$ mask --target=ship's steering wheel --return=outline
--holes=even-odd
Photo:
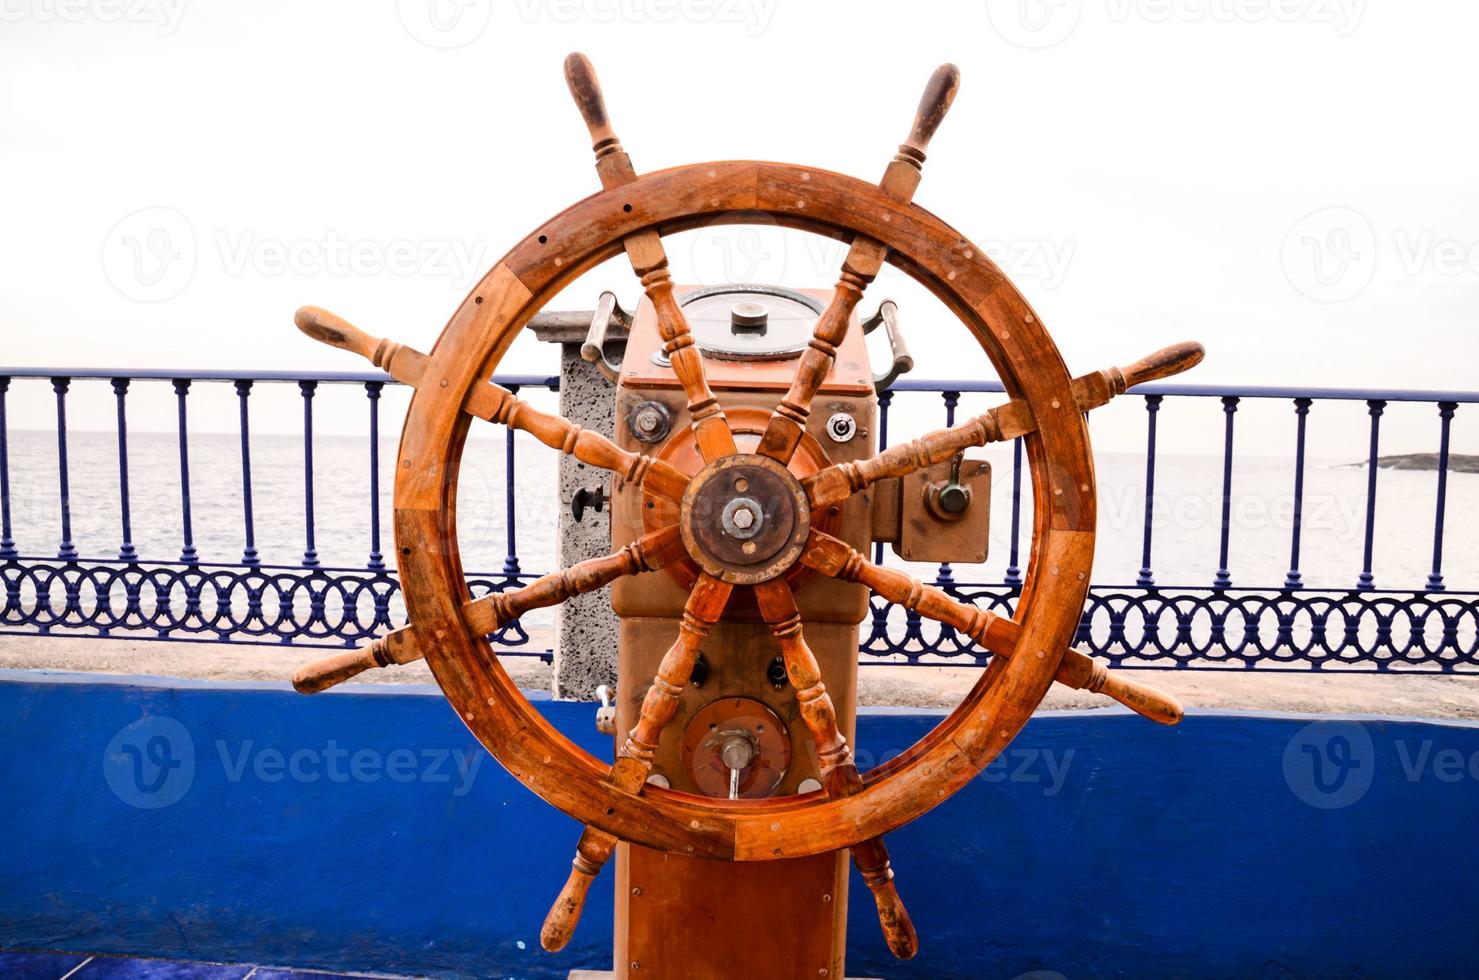
[[[1070,647],[1086,594],[1095,537],[1095,479],[1084,413],[1137,383],[1184,371],[1202,358],[1199,344],[1176,345],[1131,366],[1071,378],[1050,335],[1021,294],[979,247],[912,201],[930,139],[956,94],[959,73],[948,64],[931,76],[912,128],[877,184],[801,165],[745,161],[696,164],[638,176],[611,127],[591,64],[577,53],[565,63],[567,81],[591,134],[602,189],[536,229],[493,266],[455,312],[429,355],[374,337],[315,307],[298,311],[299,328],[319,340],[360,353],[414,389],[397,459],[394,504],[398,567],[411,623],[367,648],[306,667],[294,680],[301,690],[319,690],[370,666],[425,657],[449,702],[490,753],[536,794],[585,824],[569,879],[547,918],[541,940],[551,950],[568,942],[590,883],[619,840],[700,858],[763,862],[849,848],[874,895],[891,950],[910,957],[918,944],[895,887],[882,837],[944,801],[995,759],[1017,734],[1054,681],[1107,694],[1158,722],[1176,723],[1181,713],[1173,699],[1117,676]],[[850,243],[835,290],[755,453],[741,455],[674,294],[662,236],[695,226],[765,220]],[[693,477],[525,403],[489,380],[516,335],[551,297],[581,274],[624,250],[655,310],[665,348],[686,394],[696,441],[706,466]],[[1007,389],[1011,400],[975,418],[857,462],[836,464],[800,480],[787,469],[855,306],[886,260],[942,299],[971,333]],[[645,493],[679,505],[679,519],[610,555],[543,576],[526,587],[469,600],[456,533],[456,485],[465,438],[475,418],[511,425]],[[1033,545],[1014,619],[971,607],[897,570],[882,568],[808,519],[874,483],[949,459],[963,449],[1018,437],[1024,438],[1033,494]],[[737,802],[682,793],[645,782],[661,732],[672,717],[705,634],[720,617],[733,589],[751,588],[780,648],[804,718],[818,746],[823,789],[805,795]],[[541,716],[506,673],[486,637],[521,614],[632,575],[679,563],[697,576],[679,628],[612,767],[585,752]],[[797,565],[868,587],[880,596],[952,627],[995,655],[961,705],[905,753],[865,773],[858,772],[813,658],[786,574]],[[695,515],[733,491],[735,466],[777,483],[792,506],[790,538],[759,571],[711,548],[695,530]]]

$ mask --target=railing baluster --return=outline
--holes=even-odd
[[[503,574],[512,580],[518,576],[521,570],[516,547],[516,520],[515,439],[515,427],[505,425],[505,493],[506,515],[506,556],[503,568]],[[518,386],[508,386],[508,390],[514,393],[518,393]]]
[[[179,561],[195,565],[198,561],[197,552],[193,542],[193,530],[190,487],[187,413],[187,396],[192,383],[190,379],[176,379],[172,384],[177,397],[178,439],[181,484],[182,528],[183,540]]]
[[[56,404],[61,535],[58,558],[64,560],[75,560],[78,556],[72,537],[70,510],[66,410],[66,398],[71,378],[61,377],[52,377],[52,385],[56,398]]]
[[[1232,583],[1229,568],[1229,549],[1231,518],[1231,495],[1234,435],[1234,421],[1240,398],[1236,396],[1223,396],[1221,400],[1225,417],[1225,435],[1219,556],[1219,566],[1214,578],[1213,589],[1227,589]]]
[[[6,400],[11,379],[7,377],[0,377],[0,559],[14,559],[18,556],[13,538],[8,460],[8,422]]]
[[[1146,395],[1145,400],[1147,415],[1147,438],[1144,517],[1143,526],[1142,564],[1137,577],[1136,586],[1149,588],[1155,586],[1152,565],[1152,537],[1156,452],[1157,416],[1163,399],[1162,395]]]
[[[121,526],[121,542],[118,559],[131,562],[137,560],[137,552],[131,538],[131,516],[126,409],[126,397],[131,381],[126,378],[115,378],[111,383],[116,402],[116,422],[118,449]]]
[[[947,390],[942,392],[945,414],[945,427],[949,428],[955,424],[956,412],[961,393],[953,390]],[[943,588],[947,588],[954,584],[953,574],[950,564],[943,561],[939,566],[937,573],[936,584]],[[941,633],[948,635],[954,633],[949,627],[945,627]]]
[[[1368,459],[1367,502],[1362,569],[1356,588],[1359,592],[1374,589],[1373,563],[1374,532],[1379,444],[1379,424],[1387,402],[1377,399],[1371,399],[1367,401],[1370,418],[1370,442]]]
[[[380,571],[385,569],[381,547],[380,509],[379,504],[379,434],[378,407],[384,383],[372,381],[365,384],[369,404],[370,512],[370,550],[367,567],[371,570]]]
[[[304,405],[304,470],[305,492],[305,549],[301,563],[306,567],[315,567],[319,565],[318,555],[315,547],[313,445],[313,399],[317,385],[317,381],[301,380],[298,382]]]
[[[243,495],[244,543],[241,564],[249,566],[260,566],[260,556],[255,545],[254,518],[250,447],[249,398],[254,382],[248,379],[238,379],[234,383],[239,403],[239,432]]]
[[[1295,472],[1291,536],[1291,550],[1290,565],[1284,585],[1285,589],[1298,589],[1303,587],[1300,564],[1306,449],[1307,417],[1313,401],[1309,398],[1295,398],[1294,403],[1297,422]]]
[[[1450,435],[1451,423],[1458,406],[1457,402],[1445,401],[1438,404],[1441,422],[1437,488],[1434,529],[1432,569],[1427,579],[1426,586],[1427,591],[1442,591],[1446,589],[1441,569],[1446,505],[1446,492],[1450,450]]]
[[[1004,584],[1016,588],[1023,584],[1019,559],[1021,508],[1022,444],[1022,440],[1020,436],[1013,441],[1012,503],[1010,527],[1009,564],[1004,575]]]

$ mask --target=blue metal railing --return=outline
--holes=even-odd
[[[382,552],[379,405],[388,377],[378,373],[0,369],[0,634],[96,636],[319,646],[358,644],[389,629],[398,583]],[[1132,586],[1093,585],[1076,642],[1120,666],[1354,669],[1475,670],[1479,665],[1479,593],[1452,590],[1444,579],[1443,554],[1452,422],[1459,405],[1479,402],[1476,392],[1148,384],[1133,391],[1146,407],[1143,528],[1139,529],[1140,565]],[[1157,472],[1157,419],[1167,398],[1217,398],[1224,413],[1216,571],[1206,586],[1157,584],[1153,511]],[[1300,568],[1305,536],[1307,421],[1313,404],[1328,401],[1365,402],[1369,425],[1361,569],[1349,588],[1308,588]],[[1281,586],[1235,586],[1230,554],[1238,408],[1251,399],[1291,403],[1295,421],[1289,562]],[[1389,403],[1436,405],[1440,424],[1431,568],[1424,582],[1407,590],[1377,587],[1374,568],[1380,422]],[[361,385],[368,400],[369,499],[367,559],[362,565],[324,565],[316,541],[314,401],[321,385]],[[295,384],[302,398],[303,548],[295,564],[265,564],[259,552],[254,507],[249,405],[257,384]],[[202,562],[194,537],[188,410],[195,383],[230,383],[236,393],[241,479],[241,554],[236,562]],[[108,381],[115,401],[121,539],[116,558],[84,557],[73,541],[67,411],[67,396],[78,381]],[[180,550],[175,560],[145,560],[134,540],[127,405],[134,381],[166,382],[174,389],[179,478]],[[55,556],[21,552],[14,541],[8,396],[13,380],[49,382],[55,397],[59,543]],[[865,660],[916,664],[985,662],[986,655],[954,632],[875,599],[860,650]],[[949,563],[937,566],[933,581],[959,599],[1010,614],[1023,587],[1021,541],[1024,519],[1021,439],[1012,444],[1008,562],[998,582],[959,582]],[[522,571],[516,523],[518,487],[514,432],[506,430],[503,456],[505,557],[500,571],[467,575],[472,595],[516,587],[539,574]],[[962,395],[1003,391],[999,382],[902,379],[880,397],[879,439],[885,445],[900,395],[937,395],[947,424],[953,423]],[[517,621],[494,637],[503,653],[550,656]],[[557,390],[557,377],[500,376],[504,387]]]

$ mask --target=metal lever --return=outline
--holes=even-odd
[[[607,735],[616,735],[616,710],[613,704],[610,688],[604,684],[597,687],[595,692],[600,702],[600,706],[597,710],[595,718],[595,726],[598,732]]]
[[[956,454],[952,460],[949,481],[938,491],[937,502],[940,509],[949,515],[958,516],[964,513],[971,501],[971,489],[960,482],[961,469],[964,458],[964,451]]]
[[[620,366],[611,364],[604,351],[608,331],[613,320],[625,326],[630,326],[631,316],[620,307],[616,295],[610,291],[603,291],[599,296],[586,339],[582,344],[580,353],[583,360],[593,364],[608,381],[615,383],[619,376]]]
[[[875,392],[881,392],[889,388],[899,376],[913,369],[914,363],[899,329],[897,319],[897,305],[892,299],[886,299],[881,302],[877,312],[862,324],[864,335],[870,333],[880,325],[884,327],[891,353],[891,363],[888,371],[874,376]]]
[[[583,488],[577,489],[572,496],[571,507],[572,516],[576,522],[580,522],[587,507],[599,512],[603,511],[605,500],[605,488],[601,487],[593,491]]]

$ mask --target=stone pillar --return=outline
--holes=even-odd
[[[559,699],[594,700],[596,687],[604,683],[615,689],[619,622],[612,609],[609,587],[567,600],[558,608],[553,658],[553,695]],[[541,341],[560,344],[560,413],[572,423],[613,438],[615,385],[579,355],[593,314],[562,312],[537,316],[529,326]],[[612,551],[609,502],[611,473],[562,455],[559,464],[558,494],[560,500],[556,567],[566,567],[583,560],[608,554]],[[609,503],[599,512],[587,507],[580,523],[573,519],[571,504],[576,491],[604,489]],[[618,364],[625,347],[626,329],[614,321],[608,331],[607,355]]]

